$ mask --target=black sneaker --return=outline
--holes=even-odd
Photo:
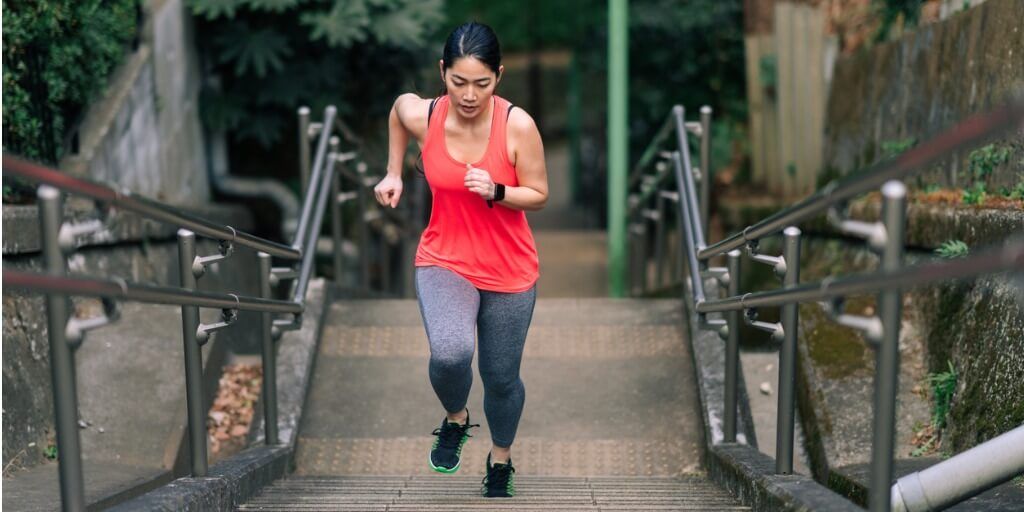
[[[515,493],[514,477],[515,469],[512,465],[511,459],[506,463],[501,463],[491,464],[491,457],[489,452],[487,459],[487,476],[481,481],[484,486],[482,493],[484,497],[513,497]]]
[[[449,474],[454,473],[459,469],[461,452],[463,446],[469,437],[473,437],[467,432],[471,428],[480,426],[476,424],[469,424],[468,408],[467,411],[466,425],[448,422],[447,417],[442,420],[441,426],[433,431],[433,435],[437,436],[430,453],[428,459],[431,468],[435,471]]]

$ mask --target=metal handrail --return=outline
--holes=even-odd
[[[227,225],[216,223],[188,213],[179,208],[161,203],[125,190],[117,190],[106,185],[82,178],[76,178],[52,169],[4,154],[3,159],[4,172],[36,183],[48,185],[67,192],[89,197],[99,202],[158,221],[174,225],[208,237],[244,246],[282,258],[295,260],[301,258],[301,252],[285,245],[255,236]]]
[[[695,329],[716,331],[726,343],[723,438],[726,443],[736,443],[739,324],[742,311],[745,322],[756,329],[768,331],[782,345],[780,349],[775,470],[779,475],[792,473],[795,413],[795,369],[799,303],[818,302],[838,324],[861,330],[877,352],[869,501],[870,510],[887,512],[891,507],[913,509],[928,507],[927,494],[947,505],[967,498],[1003,481],[1011,473],[999,467],[970,483],[943,490],[934,486],[952,465],[936,466],[892,485],[902,290],[919,285],[1004,271],[1024,271],[1024,234],[998,247],[987,249],[962,259],[903,267],[903,247],[905,235],[906,187],[896,178],[903,178],[948,154],[980,143],[1010,129],[1024,119],[1024,102],[1019,98],[985,114],[973,116],[893,160],[886,161],[841,181],[833,182],[806,199],[707,248],[703,241],[707,220],[706,176],[694,171],[690,163],[687,131],[701,136],[702,167],[707,150],[708,119],[703,108],[699,132],[692,131],[681,107],[672,109],[678,148],[671,153],[675,181],[673,191],[662,190],[664,175],[641,176],[632,183],[649,188],[630,196],[629,214],[634,220],[638,242],[641,294],[647,287],[646,223],[656,222],[659,236],[664,238],[665,211],[676,211],[682,248],[677,267],[687,267],[689,276],[681,282],[684,302],[696,319]],[[845,234],[863,238],[880,256],[880,269],[875,272],[828,278],[813,284],[799,284],[801,231],[795,225],[828,211],[828,220]],[[746,294],[739,292],[741,247],[754,262],[771,265],[783,282],[783,289]],[[844,218],[845,201],[879,187],[883,198],[881,221],[872,223]],[[878,315],[863,317],[843,313],[843,299],[849,295],[878,293]],[[758,241],[783,230],[785,244],[781,257],[759,253]],[[781,323],[757,321],[757,308],[782,307]],[[729,286],[725,297],[713,300],[705,296],[705,279]],[[728,268],[708,267],[708,258],[728,253]],[[664,243],[659,237],[656,259],[660,269]],[[964,453],[962,463],[975,463],[980,456]],[[1004,460],[1024,460],[1024,450]],[[980,455],[993,451],[988,447],[971,451]],[[654,210],[645,207],[652,199],[658,202]],[[724,313],[725,319],[708,317],[714,313]],[[664,143],[661,132],[652,145]],[[665,209],[666,201],[674,202],[676,208]],[[1002,446],[1012,446],[1013,441],[1002,440]],[[1020,438],[1021,432],[1003,438]],[[695,181],[702,180],[699,194]],[[654,154],[650,147],[644,155]]]
[[[970,278],[982,275],[1007,271],[1024,271],[1024,238],[1017,238],[1003,245],[987,249],[967,257],[944,261],[925,263],[896,270],[857,274],[835,279],[825,279],[815,283],[804,284],[793,288],[750,293],[714,300],[706,300],[695,305],[698,313],[724,312],[766,307],[776,307],[794,303],[809,303],[888,290],[904,290],[945,280]]]
[[[222,309],[277,313],[302,313],[303,305],[295,302],[197,290],[186,290],[174,287],[151,285],[131,282],[119,279],[107,279],[72,276],[53,276],[35,273],[4,269],[2,279],[3,286],[19,289],[44,293],[57,293],[85,297],[106,298],[152,304],[177,305]]]
[[[342,124],[336,121],[336,108],[328,106],[318,129],[319,141],[313,162],[309,162],[308,147],[300,151],[300,174],[308,180],[299,224],[291,248],[193,215],[171,206],[88,180],[73,177],[4,154],[4,171],[41,184],[38,190],[42,246],[45,274],[3,269],[3,285],[46,294],[46,298],[56,434],[61,455],[58,468],[63,510],[85,510],[84,479],[77,421],[78,413],[74,354],[84,339],[85,331],[117,321],[116,301],[130,301],[181,306],[184,348],[186,396],[191,473],[194,478],[207,475],[205,412],[203,407],[201,347],[214,332],[232,325],[239,310],[259,311],[264,374],[261,400],[264,409],[265,441],[268,445],[278,444],[275,344],[284,330],[301,328],[306,292],[314,271],[315,247],[328,204],[333,208],[336,276],[340,274],[340,205],[344,200],[339,190],[335,164],[339,161],[338,138],[331,133]],[[101,279],[67,275],[67,255],[75,249],[65,238],[104,227],[101,221],[73,224],[64,223],[61,191],[93,198],[102,206],[113,206],[153,220],[178,225],[178,251],[180,287],[135,283],[116,278]],[[235,244],[258,250],[260,297],[197,290],[197,280],[204,275],[208,266],[231,256]],[[87,319],[71,318],[68,308],[70,296],[100,297],[104,302],[104,315]],[[221,241],[218,254],[203,256],[197,254],[195,233]],[[313,135],[307,108],[300,109],[300,142],[304,147]],[[272,284],[288,279],[294,280],[288,300],[272,299]],[[222,309],[221,322],[200,324],[199,308]],[[356,190],[361,210],[370,206],[365,179]],[[292,260],[298,267],[272,267],[271,256]],[[362,251],[363,269],[368,268],[367,247]],[[273,319],[280,314],[291,314],[291,320]],[[394,224],[393,216],[385,215],[386,223]],[[359,222],[360,229],[365,230],[366,222]],[[365,245],[369,236],[360,236]]]
[[[1024,114],[1024,101],[1018,100],[981,114],[974,115],[932,138],[908,150],[896,158],[883,161],[844,179],[832,182],[799,203],[731,235],[708,247],[698,247],[698,258],[704,260],[740,248],[747,242],[757,240],[776,233],[788,226],[798,224],[826,212],[829,208],[867,192],[877,189],[885,182],[904,178],[950,153],[978,145],[1018,126]]]

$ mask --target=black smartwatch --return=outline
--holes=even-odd
[[[488,200],[487,203],[489,208],[493,208],[493,201],[500,201],[504,199],[505,193],[505,185],[499,183],[495,183],[495,187],[494,196],[493,200]]]

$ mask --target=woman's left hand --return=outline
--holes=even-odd
[[[489,174],[486,170],[472,167],[470,164],[466,164],[467,172],[464,178],[464,185],[471,191],[480,195],[483,199],[488,200],[493,199],[494,195],[495,185]]]

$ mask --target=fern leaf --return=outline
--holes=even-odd
[[[329,46],[346,48],[355,43],[365,41],[370,20],[370,14],[365,0],[335,0],[332,8],[326,12],[311,12],[303,13],[300,19],[302,23],[312,28],[310,38],[314,40],[324,39]]]

